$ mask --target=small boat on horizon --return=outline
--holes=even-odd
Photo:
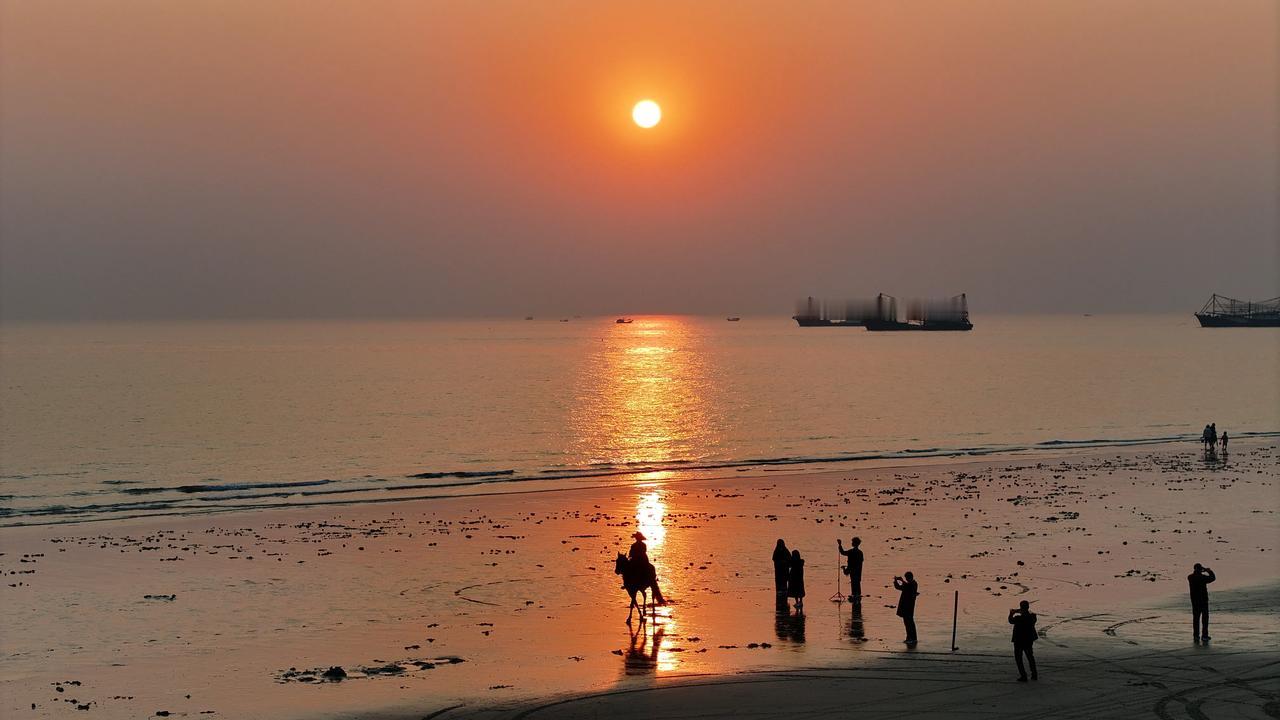
[[[615,324],[631,324],[634,320],[630,318],[619,318],[615,320]]]
[[[730,316],[725,319],[729,322],[737,322],[741,321],[741,318],[737,316]]]

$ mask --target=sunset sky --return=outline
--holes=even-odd
[[[788,313],[802,295],[968,295],[975,311],[1195,311],[1211,292],[1258,299],[1280,294],[1277,5],[1273,0],[1044,1],[620,2],[413,2],[0,0],[0,311],[6,319],[503,316],[615,313]],[[648,130],[632,123],[632,106],[646,97],[662,105],[662,121]]]

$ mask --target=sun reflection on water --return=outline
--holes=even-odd
[[[583,364],[581,390],[571,410],[570,421],[575,432],[574,461],[583,465],[642,469],[647,466],[704,458],[717,441],[709,415],[709,395],[713,388],[699,334],[691,326],[689,320],[676,317],[639,318],[632,324],[611,325]]]

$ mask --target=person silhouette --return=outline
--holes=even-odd
[[[864,557],[863,552],[859,549],[860,543],[860,538],[855,536],[851,540],[851,548],[846,551],[843,546],[842,541],[838,539],[838,551],[848,559],[845,571],[849,577],[851,585],[850,599],[854,603],[860,603],[862,595],[861,590],[861,581]]]
[[[628,557],[631,562],[646,568],[652,587],[655,601],[658,605],[665,605],[665,599],[662,594],[656,576],[656,568],[650,560],[647,553],[646,536],[638,531],[631,536],[635,539],[628,552]]]
[[[1033,652],[1033,644],[1038,637],[1035,627],[1037,616],[1030,612],[1028,601],[1022,600],[1018,608],[1009,610],[1008,622],[1013,625],[1012,640],[1014,647],[1015,660],[1019,673],[1018,682],[1026,682],[1028,678],[1023,663],[1024,654],[1030,667],[1032,680],[1038,679],[1036,663]]]
[[[789,570],[791,555],[783,539],[779,538],[777,541],[772,558],[774,567],[775,579],[775,592],[779,595],[785,598],[787,590]]]
[[[804,576],[804,562],[798,550],[793,550],[791,556],[789,567],[787,595],[796,599],[796,609],[802,608],[805,595]]]
[[[1209,451],[1209,442],[1211,430],[1210,429],[1210,425],[1206,425],[1202,433],[1201,439],[1203,448],[1206,453]]]
[[[918,585],[910,571],[899,577],[895,576],[893,583],[894,588],[900,591],[900,597],[897,607],[896,614],[903,619],[906,635],[905,643],[910,647],[916,646],[917,642],[916,628],[914,620],[914,614],[916,598],[919,594]]]
[[[1227,432],[1223,431],[1220,438],[1221,451],[1224,456],[1227,454],[1229,437]]]
[[[1195,640],[1210,640],[1208,631],[1209,621],[1209,614],[1207,585],[1215,581],[1217,577],[1211,569],[1196,563],[1188,579],[1193,618],[1193,636]]]
[[[1210,425],[1208,443],[1208,451],[1212,454],[1216,448],[1218,441],[1218,434],[1216,428],[1216,423],[1211,423]]]

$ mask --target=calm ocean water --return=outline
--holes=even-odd
[[[1128,317],[977,317],[970,333],[870,333],[857,328],[799,328],[786,318],[639,317],[627,326],[609,319],[365,323],[293,322],[6,326],[0,339],[0,524],[70,521],[298,503],[366,501],[481,489],[546,487],[700,472],[732,473],[747,468],[819,468],[848,461],[1060,450],[1063,446],[1191,439],[1210,420],[1237,438],[1280,432],[1280,332],[1271,329],[1207,330],[1189,315]]]

